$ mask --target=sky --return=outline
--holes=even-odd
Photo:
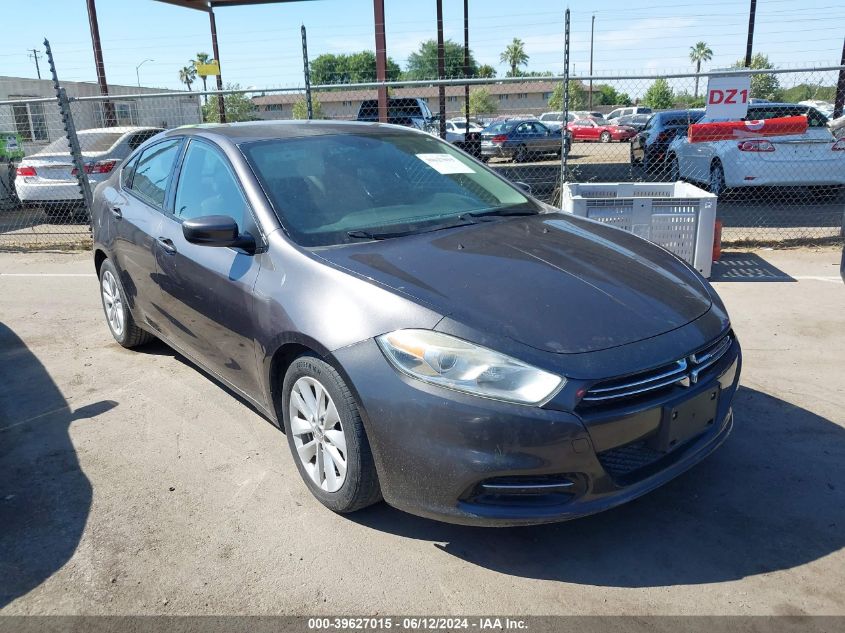
[[[745,0],[606,0],[599,2],[569,1],[571,12],[571,67],[575,75],[588,74],[591,17],[595,15],[594,74],[690,72],[689,46],[704,40],[715,54],[703,68],[725,68],[745,55],[749,2]],[[223,81],[247,88],[295,87],[303,85],[300,24],[308,28],[309,56],[374,49],[372,0],[316,0],[284,4],[223,8],[216,11]],[[136,85],[136,66],[143,86],[181,89],[177,71],[200,51],[212,53],[207,14],[148,0],[96,0],[107,78],[110,84]],[[0,58],[0,76],[36,77],[36,67],[27,49],[43,49],[42,39],[49,38],[61,80],[96,81],[85,0],[0,0],[4,24]],[[564,11],[568,3],[557,0],[470,0],[470,45],[477,62],[493,65],[502,77],[507,70],[498,57],[513,37],[522,39],[530,59],[526,70],[563,72]],[[758,0],[754,51],[764,53],[779,67],[839,64],[845,33],[845,3],[841,0]],[[385,0],[388,54],[404,68],[408,57],[424,39],[436,38],[435,0]],[[463,42],[463,0],[443,0],[445,37]],[[41,60],[41,76],[48,77],[46,60]]]

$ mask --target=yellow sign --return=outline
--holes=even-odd
[[[197,73],[200,77],[215,76],[220,74],[219,63],[215,60],[209,60],[209,62],[204,64],[196,63],[195,66]]]

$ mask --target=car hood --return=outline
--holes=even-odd
[[[497,218],[469,226],[405,237],[315,250],[314,254],[333,265],[411,297],[471,327],[507,337],[534,348],[555,353],[579,353],[606,349],[660,335],[693,321],[711,309],[711,298],[704,281],[680,260],[664,250],[630,234],[608,226],[562,214],[544,214],[522,218]]]

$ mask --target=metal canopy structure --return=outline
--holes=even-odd
[[[209,15],[213,55],[220,66],[220,58],[214,9],[225,7],[302,2],[316,0],[153,0],[162,3],[204,12]],[[381,83],[386,82],[387,59],[384,10],[384,0],[373,0],[376,67],[377,81]],[[97,66],[97,72],[102,94],[108,94],[96,15],[95,0],[87,0],[95,59]],[[438,73],[443,80],[444,56],[442,6],[442,0],[437,0]],[[387,122],[387,87],[378,86],[379,121]],[[469,49],[468,0],[464,0],[465,70],[468,71]],[[218,97],[218,109],[221,122],[225,122],[226,118],[222,92]],[[217,80],[217,90],[223,92],[222,71],[218,71]],[[467,85],[466,92],[466,115],[469,119],[469,89]],[[443,118],[444,105],[443,88],[440,92],[441,108],[441,119]],[[441,120],[441,136],[445,133],[445,121]]]

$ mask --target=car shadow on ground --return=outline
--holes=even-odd
[[[432,546],[475,565],[513,576],[610,587],[648,587],[725,582],[800,566],[838,551],[845,543],[845,428],[808,411],[754,389],[740,388],[735,401],[736,425],[726,444],[694,469],[662,488],[638,500],[605,513],[565,523],[523,528],[491,529],[449,525],[411,516],[381,504],[349,516],[353,520],[377,530],[431,542]],[[830,587],[831,597],[840,589]]]
[[[96,423],[95,417],[117,406],[114,401],[102,401],[72,410],[40,361],[11,329],[0,322],[0,609],[45,581],[71,558],[79,543],[91,507],[92,487],[80,465],[69,434],[70,424]]]
[[[713,263],[710,282],[796,282],[794,278],[765,260],[759,254],[748,252],[726,252],[721,255],[719,261]]]

